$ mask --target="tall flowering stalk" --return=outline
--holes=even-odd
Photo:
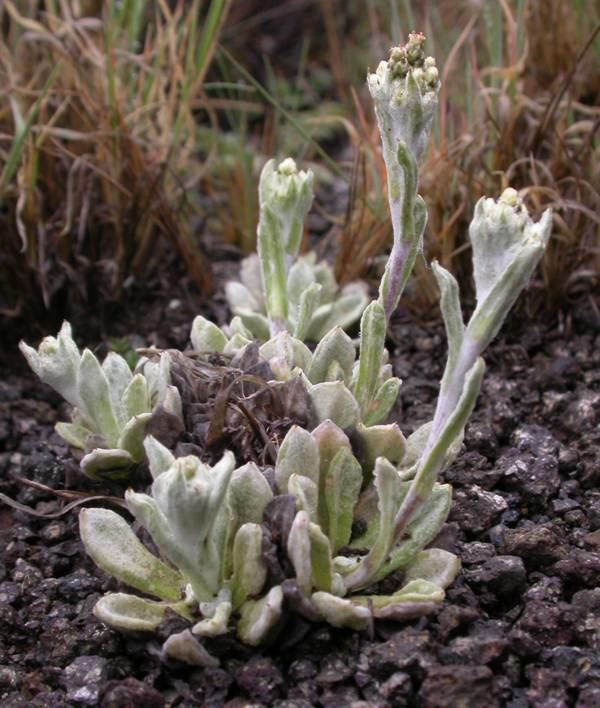
[[[425,38],[422,33],[412,33],[406,45],[392,49],[388,60],[380,63],[375,73],[367,75],[367,84],[373,100],[381,138],[388,179],[388,196],[394,237],[393,246],[379,290],[379,298],[388,321],[396,307],[412,270],[417,255],[422,246],[422,239],[427,219],[426,205],[418,193],[418,165],[427,145],[435,112],[437,107],[440,82],[434,58],[425,56],[424,48]]]

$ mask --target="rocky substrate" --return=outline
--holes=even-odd
[[[119,496],[123,489],[101,488],[82,478],[52,424],[67,414],[60,399],[33,378],[4,372],[0,380],[0,491],[41,514],[37,517],[0,503],[0,704],[5,708],[45,706],[160,707],[167,706],[324,706],[425,706],[590,708],[600,703],[600,337],[591,318],[579,317],[568,332],[512,322],[514,333],[496,342],[486,356],[488,367],[479,404],[466,431],[463,452],[445,475],[455,489],[452,513],[435,545],[459,553],[463,569],[437,613],[406,625],[378,623],[373,636],[294,622],[286,629],[277,645],[253,651],[229,637],[211,641],[210,650],[221,659],[219,669],[202,669],[160,661],[161,637],[124,636],[99,623],[90,612],[99,595],[116,586],[84,555],[77,533],[77,508],[52,519],[70,499],[24,485],[18,478],[32,479],[50,487]],[[445,350],[443,329],[421,327],[405,318],[393,330],[396,372],[405,380],[396,414],[405,433],[431,417]]]

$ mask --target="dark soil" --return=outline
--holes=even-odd
[[[124,636],[99,623],[90,612],[99,595],[117,586],[85,556],[78,538],[76,509],[56,518],[40,518],[0,504],[0,704],[5,708],[21,706],[101,706],[105,708],[181,706],[426,706],[591,708],[600,702],[600,332],[585,308],[571,314],[569,329],[510,321],[511,333],[498,340],[486,354],[488,369],[479,403],[466,432],[463,452],[445,475],[454,487],[454,504],[449,520],[435,544],[460,554],[464,568],[435,615],[406,624],[377,623],[374,637],[320,626],[291,623],[279,645],[255,651],[228,637],[211,641],[209,649],[220,658],[220,668],[207,670],[160,662],[161,638]],[[123,489],[100,487],[81,477],[64,442],[54,433],[53,424],[67,415],[59,398],[29,374],[11,368],[0,379],[0,490],[43,515],[57,514],[68,500],[21,483],[21,477],[55,488],[118,496]],[[405,316],[393,328],[396,373],[404,379],[397,416],[405,433],[432,416],[445,351],[443,331],[439,323],[427,328]],[[192,317],[201,307],[183,278],[174,285],[165,284],[157,302],[107,332],[112,336],[132,331],[161,346],[185,346]],[[79,342],[94,342],[80,333],[107,329],[81,326],[74,331]],[[220,319],[226,315],[219,295],[209,310]]]

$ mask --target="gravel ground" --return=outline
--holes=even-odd
[[[0,378],[0,491],[33,508],[42,518],[0,504],[0,703],[5,708],[44,706],[160,707],[165,706],[357,706],[485,706],[590,708],[600,705],[600,334],[592,313],[584,309],[572,315],[569,332],[511,320],[511,332],[495,342],[486,355],[488,367],[478,406],[466,431],[463,451],[444,477],[454,485],[454,504],[448,521],[434,545],[459,553],[464,566],[436,614],[407,624],[379,623],[373,636],[295,621],[285,628],[285,639],[275,646],[253,651],[229,637],[211,641],[209,648],[220,660],[220,668],[207,670],[160,661],[160,637],[124,636],[99,623],[90,612],[98,596],[117,586],[90,562],[77,537],[77,508],[57,517],[66,501],[51,492],[26,486],[19,478],[34,480],[50,487],[119,496],[123,489],[100,487],[82,478],[65,444],[52,429],[55,422],[66,417],[66,409],[57,396],[30,375],[8,368]],[[395,415],[407,433],[432,415],[445,348],[441,325],[425,328],[404,316],[393,327],[395,370],[405,381]],[[184,291],[144,315],[146,341],[183,346],[191,319]],[[223,307],[218,299],[212,312]]]

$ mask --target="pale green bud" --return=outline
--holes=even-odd
[[[538,222],[533,222],[522,200],[514,189],[507,188],[498,200],[483,198],[477,203],[469,231],[472,246],[477,305],[467,329],[468,336],[477,342],[481,351],[496,335],[506,315],[523,289],[527,284],[535,267],[543,255],[550,236],[552,225],[552,210],[546,210]]]
[[[368,75],[367,80],[368,87],[374,101],[380,130],[385,148],[394,153],[404,143],[418,163],[427,145],[433,119],[437,106],[440,83],[435,61],[432,57],[425,57],[424,46],[425,37],[419,33],[412,33],[406,46],[392,48],[389,60],[380,62],[376,72]]]

